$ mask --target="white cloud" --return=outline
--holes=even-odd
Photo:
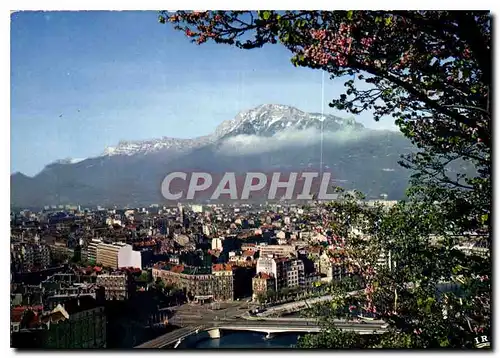
[[[284,130],[271,137],[265,137],[254,135],[239,135],[226,139],[219,148],[220,153],[229,156],[238,156],[244,154],[256,154],[294,147],[303,147],[321,142],[321,134],[319,130],[311,128],[303,130]],[[323,142],[332,142],[336,144],[343,144],[364,139],[370,136],[382,135],[385,131],[371,131],[346,129],[340,131],[324,133]]]

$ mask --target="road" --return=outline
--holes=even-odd
[[[174,316],[168,320],[170,323],[182,326],[186,325],[186,322],[191,322],[196,321],[201,322],[232,319],[241,317],[251,309],[257,307],[257,305],[249,302],[238,301],[234,302],[220,303],[217,307],[208,305],[187,304],[176,307],[171,311],[174,311]],[[221,309],[214,309],[219,308]]]
[[[330,295],[326,295],[324,296],[318,297],[299,300],[295,302],[291,302],[266,308],[268,309],[264,312],[257,315],[261,317],[264,317],[285,312],[295,312],[301,309],[309,307],[312,305],[319,303],[330,301],[334,298]],[[365,290],[359,290],[355,291],[349,292],[348,291],[347,296],[352,296],[364,291]]]
[[[260,304],[243,301],[236,301],[234,302],[218,303],[216,309],[211,309],[215,306],[209,304],[205,305],[191,304],[187,304],[174,308],[174,317],[170,319],[170,322],[184,326],[183,321],[199,321],[224,320],[242,317],[248,317],[248,310],[257,308]],[[267,317],[287,312],[294,312],[318,303],[330,301],[334,298],[330,294],[325,296],[307,299],[275,306],[269,307],[263,312],[258,314],[258,317]],[[354,295],[361,291],[348,292],[348,295]]]

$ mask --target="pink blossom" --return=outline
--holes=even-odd
[[[206,37],[204,35],[200,35],[196,42],[198,43],[196,44],[200,44],[203,43],[207,41]]]
[[[366,38],[362,38],[360,42],[361,44],[362,45],[368,48],[371,47],[374,41],[373,38],[372,38],[364,37]]]
[[[175,14],[171,16],[170,15],[169,20],[171,22],[178,22],[180,19],[179,15]]]

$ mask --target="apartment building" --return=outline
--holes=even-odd
[[[286,258],[280,258],[262,257],[257,260],[256,271],[257,274],[261,273],[265,273],[271,275],[275,278],[275,291],[278,291],[287,286],[287,279],[286,262],[289,260]]]
[[[94,298],[87,297],[75,298],[68,300],[54,308],[50,313],[41,317],[41,322],[45,323],[48,327],[48,333],[44,347],[51,349],[83,349],[90,348],[99,349],[106,348],[106,318],[104,308]]]
[[[123,272],[117,272],[119,273],[106,274],[102,274],[97,276],[96,283],[97,286],[104,287],[106,300],[128,300],[135,290],[134,281],[130,276],[130,274]]]
[[[253,277],[252,282],[252,300],[256,300],[259,295],[267,295],[269,291],[274,291],[276,286],[275,282],[275,278],[270,274],[264,272],[260,272]]]
[[[102,240],[98,239],[92,239],[89,243],[87,247],[87,259],[90,263],[95,264],[97,260],[97,248],[100,243],[102,243]]]
[[[386,252],[382,251],[380,254],[376,264],[380,267],[385,267],[387,266],[389,270],[391,270],[393,266],[394,262],[393,263],[392,255],[390,251]]]
[[[186,295],[191,299],[195,301],[224,301],[233,300],[234,296],[234,274],[233,267],[228,264],[217,264],[210,267],[194,267],[182,265],[155,265],[152,270],[152,275],[154,280],[159,278],[165,283],[176,287],[185,291]]]
[[[212,250],[223,251],[223,243],[224,239],[222,238],[220,238],[216,237],[218,238],[213,238],[211,242],[211,248]]]
[[[226,264],[216,264],[212,266],[212,273],[214,281],[213,286],[213,293],[215,301],[228,301],[233,300],[234,296],[234,279],[233,266]]]
[[[160,278],[166,285],[171,285],[184,291],[190,300],[212,300],[214,295],[213,288],[213,278],[211,270],[211,267],[193,267],[181,265],[163,265],[159,264],[154,266],[152,270],[152,275],[154,280]]]
[[[305,287],[305,269],[303,261],[299,259],[289,260],[285,261],[286,283],[286,288]]]
[[[104,266],[105,267],[113,268],[115,269],[125,267],[130,267],[142,269],[142,264],[141,253],[138,251],[134,251],[131,245],[128,245],[124,243],[117,243],[107,244],[102,242],[97,244],[97,248],[96,263]]]
[[[20,272],[25,271],[30,271],[34,269],[43,269],[50,266],[51,260],[50,250],[47,245],[36,243],[16,243],[11,245],[11,260],[16,270]]]
[[[291,255],[297,255],[297,250],[295,246],[291,245],[261,245],[258,247],[260,251],[260,257],[264,258],[267,257],[287,257]]]

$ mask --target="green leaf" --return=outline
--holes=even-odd
[[[449,346],[449,342],[448,338],[443,338],[445,339],[441,340],[440,345],[442,347],[447,347]]]
[[[352,20],[353,16],[353,12],[354,11],[350,10],[346,12],[348,13],[347,14],[346,16],[348,20]]]
[[[263,11],[261,15],[262,19],[267,20],[270,18],[271,14],[271,12],[269,11]]]
[[[390,17],[386,17],[385,20],[385,25],[388,26],[392,23],[392,18]]]

